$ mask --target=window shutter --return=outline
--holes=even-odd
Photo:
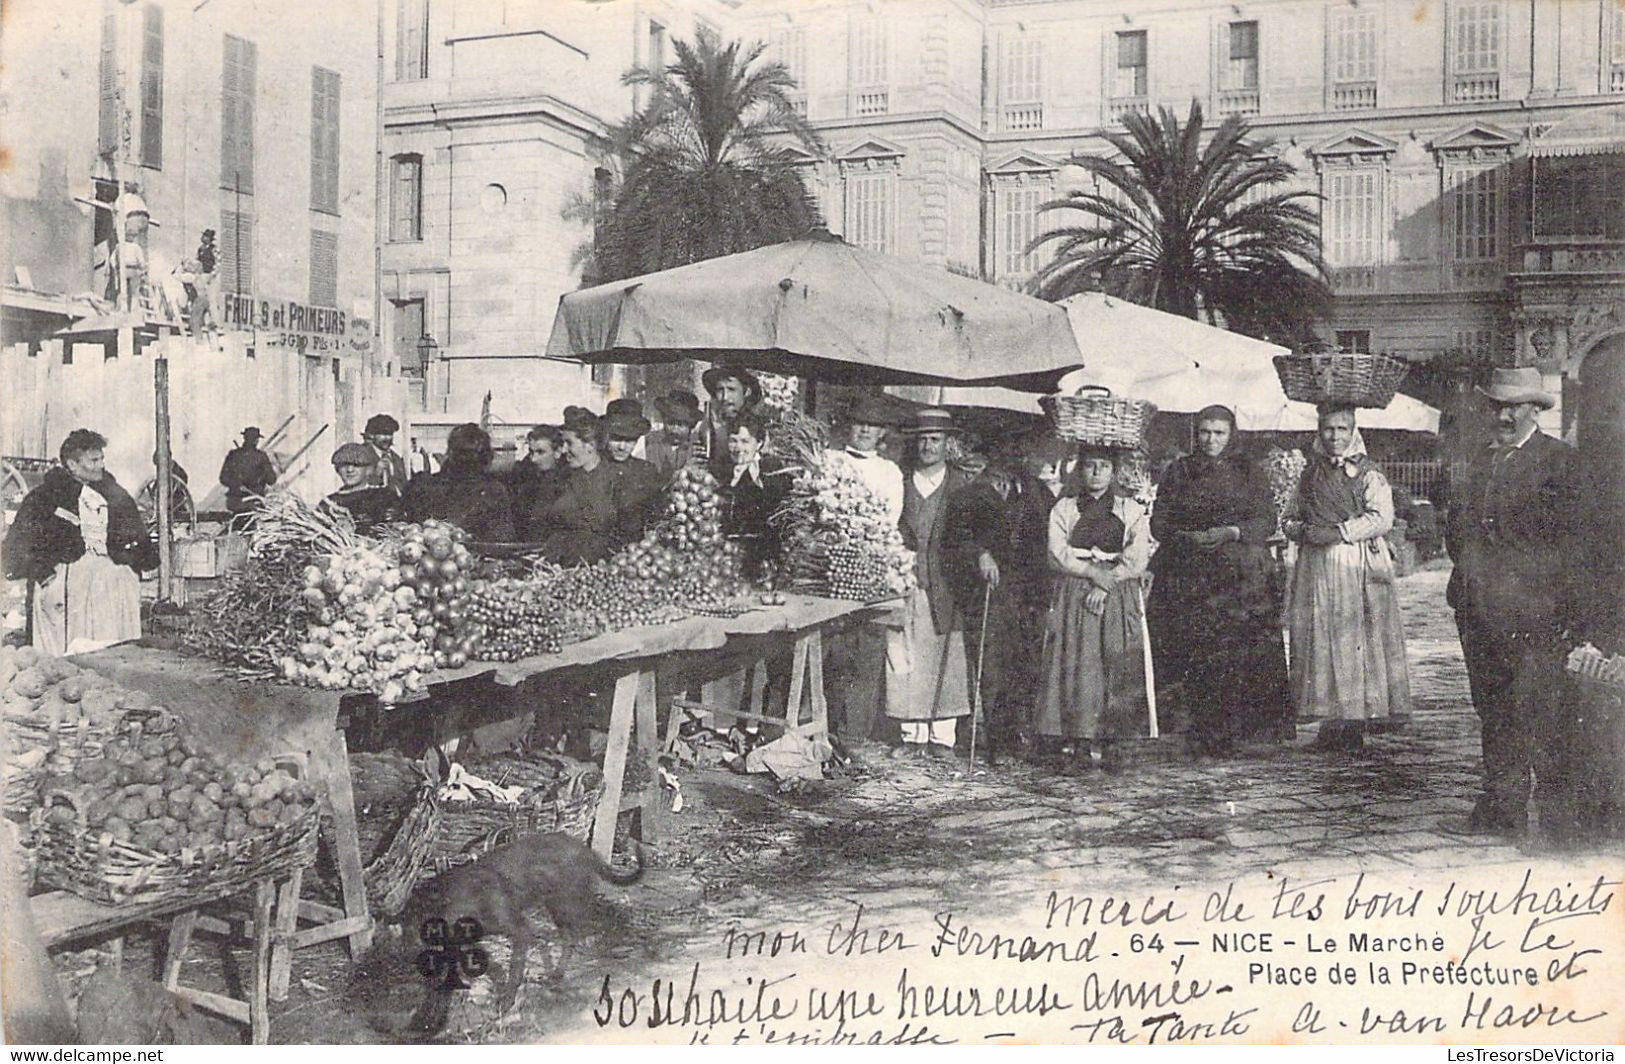
[[[252,193],[255,155],[254,135],[256,104],[255,96],[257,83],[257,48],[253,42],[243,40],[239,102],[239,161],[243,179],[242,190],[246,193]]]
[[[219,268],[222,290],[229,293],[249,293],[253,291],[253,218],[248,212],[222,211]]]
[[[313,66],[312,73],[311,195],[311,209],[334,213],[339,212],[339,141],[340,77],[336,72]]]
[[[148,4],[144,10],[144,22],[141,94],[141,132],[140,159],[143,166],[161,169],[163,150],[163,90],[164,34],[163,10],[158,4]]]
[[[310,258],[310,301],[312,305],[323,307],[337,307],[338,238],[336,233],[314,230],[311,233]]]
[[[119,116],[117,62],[117,24],[115,15],[110,13],[103,16],[99,76],[98,149],[103,154],[117,153],[120,147],[121,134]]]
[[[256,69],[256,47],[252,43],[226,34],[222,78],[222,119],[221,184],[223,188],[249,194],[253,193],[254,133]]]

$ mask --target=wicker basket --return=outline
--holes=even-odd
[[[429,862],[438,832],[441,818],[440,806],[432,786],[425,786],[419,792],[413,804],[399,823],[389,843],[364,869],[363,878],[370,909],[375,914],[392,916],[401,911]]]
[[[1051,417],[1057,435],[1063,439],[1083,445],[1132,449],[1141,447],[1146,429],[1155,411],[1155,406],[1148,401],[1114,396],[1108,389],[1098,386],[1084,386],[1074,395],[1054,395],[1045,397],[1041,402]]]
[[[320,818],[315,804],[297,820],[261,831],[247,838],[169,854],[118,841],[106,834],[92,835],[76,797],[66,792],[52,791],[36,814],[35,835],[38,883],[57,887],[100,904],[157,903],[188,897],[218,897],[233,893],[265,878],[282,878],[295,869],[308,866],[315,860]],[[65,804],[74,811],[72,823],[60,823],[46,814],[56,804]],[[299,771],[299,761],[279,759],[279,764]]]
[[[1289,399],[1310,403],[1338,403],[1370,408],[1384,408],[1391,402],[1408,369],[1406,362],[1383,354],[1330,352],[1310,352],[1274,357],[1274,364],[1283,389]]]
[[[526,793],[520,802],[513,804],[490,801],[441,801],[441,824],[431,848],[432,858],[423,878],[430,878],[459,865],[469,863],[496,846],[520,837],[560,831],[582,841],[588,841],[605,782],[598,767],[553,754],[510,753],[470,766],[476,774],[502,786],[521,786]]]

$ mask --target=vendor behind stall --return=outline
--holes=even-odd
[[[397,519],[398,498],[392,489],[368,484],[368,478],[377,459],[373,449],[364,444],[350,443],[341,446],[332,454],[332,463],[342,482],[340,488],[326,497],[326,504],[349,513],[359,533],[368,534],[379,525]]]
[[[617,519],[614,475],[601,449],[605,439],[602,421],[581,407],[566,408],[561,449],[567,469],[559,496],[531,511],[530,533],[549,561],[565,565],[596,561],[609,555],[617,542]]]
[[[786,499],[792,479],[785,471],[783,461],[762,452],[768,438],[767,421],[759,412],[748,412],[734,419],[728,439],[728,452],[731,464],[721,486],[724,502],[722,528],[725,535],[739,541],[742,564],[748,577],[756,577],[776,563],[779,552],[779,540],[770,520]]]
[[[454,427],[448,438],[446,456],[440,472],[416,478],[408,484],[400,505],[405,520],[417,522],[433,518],[449,522],[461,528],[476,542],[511,542],[514,538],[511,503],[507,489],[490,470],[493,452],[488,434],[472,422]]]
[[[633,452],[641,438],[650,431],[651,425],[637,400],[623,398],[610,401],[604,419],[605,451],[614,485],[618,538],[624,543],[637,540],[657,516],[661,492],[666,481],[650,462],[633,456]]]
[[[75,429],[60,445],[61,466],[51,468],[42,483],[25,497],[3,544],[5,577],[30,582],[32,644],[49,655],[75,651],[74,643],[104,645],[141,637],[139,573],[158,567],[158,553],[134,500],[104,468],[105,437],[86,429]]]
[[[513,503],[515,532],[520,541],[529,541],[535,538],[530,529],[530,514],[539,506],[546,506],[562,491],[565,471],[561,466],[562,454],[562,430],[554,425],[538,425],[529,430],[526,437],[527,456],[514,464],[505,479]]]

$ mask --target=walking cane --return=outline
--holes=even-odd
[[[969,762],[970,769],[974,771],[978,729],[978,720],[983,708],[983,702],[981,688],[987,630],[992,584],[985,582],[984,599],[980,630],[973,694],[974,698],[972,709],[970,753]]]

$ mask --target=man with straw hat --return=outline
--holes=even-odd
[[[960,431],[947,409],[925,407],[903,431],[910,439],[913,460],[904,484],[904,499],[900,523],[905,545],[915,552],[916,587],[905,604],[902,628],[888,630],[885,701],[887,716],[900,722],[902,743],[893,753],[893,757],[930,756],[943,760],[953,758],[958,719],[970,713],[968,678],[961,619],[948,578],[944,532],[949,499],[969,482],[963,471],[947,466],[947,440]]]
[[[1455,565],[1446,596],[1456,615],[1474,706],[1482,722],[1483,789],[1465,826],[1469,832],[1518,836],[1526,829],[1531,783],[1542,798],[1542,829],[1553,829],[1567,768],[1562,762],[1563,633],[1567,622],[1566,558],[1575,547],[1573,533],[1577,505],[1573,449],[1538,429],[1538,413],[1555,405],[1535,368],[1495,369],[1489,386],[1477,389],[1494,410],[1494,441],[1473,457],[1462,483],[1453,491],[1445,542]]]

